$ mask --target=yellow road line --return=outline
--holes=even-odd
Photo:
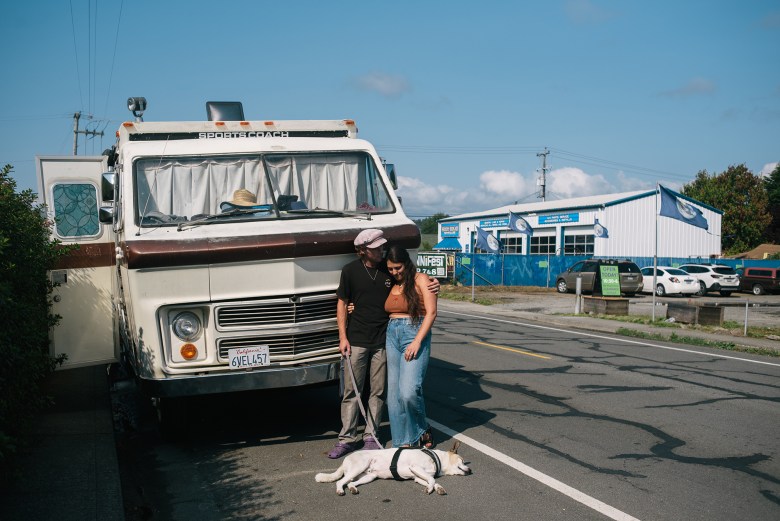
[[[518,353],[534,357],[545,359],[551,359],[551,357],[543,355],[536,354],[514,348],[476,341],[473,341],[473,343],[481,345],[495,348],[504,350]]]

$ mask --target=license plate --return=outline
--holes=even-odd
[[[242,348],[234,348],[228,350],[229,360],[229,365],[230,369],[243,369],[266,366],[270,364],[269,359],[269,345],[263,345],[261,346]]]

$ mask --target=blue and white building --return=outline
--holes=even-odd
[[[673,191],[678,212],[674,219],[660,214],[661,196],[650,190],[508,205],[486,211],[463,214],[442,219],[438,223],[439,241],[434,250],[469,253],[473,251],[477,236],[477,226],[501,240],[504,254],[557,256],[582,255],[610,258],[659,257],[700,258],[721,257],[721,226],[723,212]],[[522,218],[532,229],[531,235],[510,228],[510,212]],[[695,214],[697,221],[706,220],[707,230],[684,220]]]

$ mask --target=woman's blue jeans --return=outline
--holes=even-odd
[[[415,325],[410,318],[391,318],[388,325],[386,339],[387,374],[388,378],[387,401],[393,447],[408,445],[416,445],[428,426],[422,387],[430,357],[431,333],[429,332],[423,340],[416,358],[409,361],[404,360],[404,350],[414,339],[419,329],[419,324]]]

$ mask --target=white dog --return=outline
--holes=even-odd
[[[450,451],[433,450],[413,448],[397,448],[378,450],[363,450],[354,452],[346,456],[341,466],[334,473],[319,473],[314,477],[317,482],[336,482],[336,493],[341,496],[345,495],[344,486],[348,488],[353,495],[358,493],[357,487],[379,478],[400,480],[411,479],[424,486],[427,495],[435,491],[441,495],[447,494],[445,489],[434,481],[436,477],[444,475],[469,475],[471,470],[457,453],[460,442],[456,442]]]

